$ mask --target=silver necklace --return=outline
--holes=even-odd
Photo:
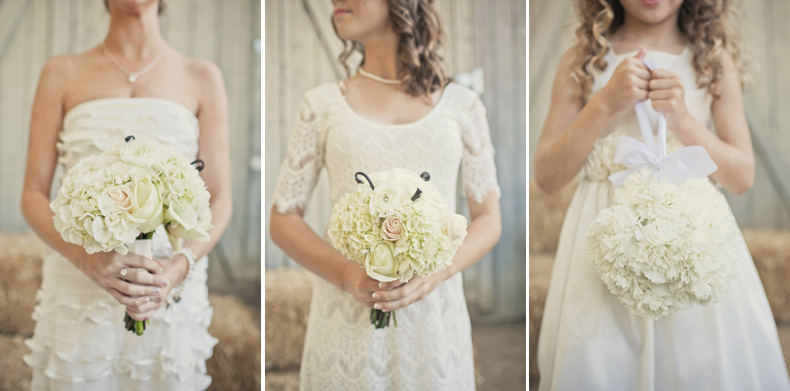
[[[362,67],[358,68],[358,73],[363,76],[378,82],[385,84],[394,85],[398,85],[402,84],[402,81],[397,79],[385,79],[365,71]]]
[[[131,72],[124,67],[115,57],[109,50],[107,46],[106,47],[106,42],[102,42],[101,46],[102,50],[105,54],[118,69],[127,76],[130,83],[135,83],[138,78],[152,69],[158,62],[162,57],[164,53],[164,44],[162,47],[156,57],[144,68],[136,72]]]

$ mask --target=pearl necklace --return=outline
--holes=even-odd
[[[402,80],[392,79],[385,79],[365,71],[362,67],[358,68],[358,73],[363,76],[378,82],[385,84],[394,85],[398,85],[402,84]]]
[[[159,61],[162,57],[164,53],[164,44],[157,55],[146,67],[139,71],[135,72],[130,72],[124,67],[120,63],[110,51],[106,45],[106,42],[102,42],[101,46],[102,50],[105,54],[118,69],[127,76],[130,83],[135,83],[138,78],[152,69]]]

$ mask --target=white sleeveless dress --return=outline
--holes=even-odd
[[[612,118],[589,156],[581,179],[568,210],[562,227],[538,342],[538,364],[541,376],[539,390],[674,391],[773,391],[790,390],[790,384],[773,317],[763,287],[744,241],[739,235],[740,259],[736,267],[736,278],[729,286],[726,295],[719,303],[671,313],[653,322],[652,340],[643,340],[646,319],[631,314],[606,287],[586,256],[586,230],[599,212],[609,206],[614,190],[608,180],[613,150],[607,150],[602,138],[614,132],[642,139],[634,111],[623,111]],[[646,59],[654,61],[658,67],[680,75],[685,89],[686,106],[691,114],[703,124],[710,124],[712,98],[707,90],[696,87],[691,51],[688,47],[679,55],[648,50]],[[614,69],[623,59],[635,56],[635,52],[616,55],[610,50],[607,55],[608,67],[595,81],[593,94],[609,80]],[[647,104],[649,115],[656,129],[657,113]]]
[[[125,330],[123,321],[125,308],[57,252],[48,248],[43,255],[43,282],[37,295],[38,303],[32,316],[36,323],[33,337],[25,342],[33,352],[24,357],[25,363],[33,368],[32,390],[61,390],[66,391],[205,390],[212,380],[206,373],[205,361],[210,357],[217,340],[207,333],[212,314],[206,284],[208,259],[204,257],[197,262],[192,278],[185,287],[181,302],[166,309],[164,305],[154,313],[143,336],[137,336]],[[198,154],[198,120],[189,109],[173,101],[157,98],[109,98],[89,101],[76,106],[65,115],[57,146],[59,167],[65,172],[83,157],[108,150],[128,135],[156,137],[162,144],[172,147],[192,159]],[[173,251],[161,226],[154,236],[154,259],[168,259]]]
[[[332,204],[355,187],[354,172],[361,171],[369,173],[396,168],[430,172],[432,181],[443,195],[450,209],[455,210],[457,177],[461,174],[463,192],[480,203],[490,191],[499,192],[485,108],[475,93],[457,84],[448,85],[434,108],[424,117],[416,122],[400,125],[384,125],[369,121],[356,114],[347,104],[339,86],[333,83],[320,86],[307,92],[295,125],[285,159],[282,163],[273,201],[281,213],[306,206],[323,166],[328,170]],[[349,294],[320,278],[315,279],[300,376],[300,390],[355,390],[462,391],[475,389],[470,323],[462,286],[462,277],[459,273],[443,283],[423,300],[397,311],[398,325],[375,331],[369,320],[370,311]]]

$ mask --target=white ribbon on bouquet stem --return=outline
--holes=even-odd
[[[629,169],[612,174],[608,178],[615,187],[622,186],[625,180],[631,173],[647,168],[651,170],[654,177],[659,180],[664,180],[674,183],[681,183],[689,178],[703,178],[718,170],[716,165],[702,146],[692,146],[684,147],[670,154],[667,154],[667,125],[665,115],[660,112],[658,120],[657,140],[653,133],[644,102],[636,102],[635,110],[644,142],[631,137],[625,136],[619,138],[613,162],[626,166]],[[652,72],[657,66],[652,61],[643,61]]]

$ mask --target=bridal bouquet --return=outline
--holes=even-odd
[[[709,181],[707,176],[718,169],[702,146],[683,147],[667,155],[666,121],[662,114],[658,118],[658,143],[653,133],[643,103],[638,102],[636,109],[643,141],[626,136],[619,138],[613,161],[626,169],[608,176],[615,187],[612,206],[599,213],[587,232],[587,251],[592,263],[607,287],[633,314],[657,319],[672,310],[689,309],[693,304],[705,305],[719,301],[723,296],[729,282],[733,277],[733,266],[737,259],[737,227],[725,198]]]
[[[465,217],[450,212],[439,191],[427,181],[431,178],[427,172],[420,175],[407,170],[397,169],[367,175],[358,171],[355,178],[359,184],[356,189],[344,195],[333,208],[329,224],[328,233],[334,247],[347,257],[364,267],[368,276],[382,282],[398,280],[406,282],[415,275],[425,277],[446,268],[466,235],[467,222]],[[391,314],[396,326],[395,314],[372,309],[370,320],[377,329],[387,327]],[[367,179],[367,186],[360,177]]]
[[[54,225],[65,241],[83,246],[88,253],[116,251],[121,254],[134,253],[151,258],[153,252],[151,238],[158,227],[164,224],[168,236],[175,249],[180,249],[180,238],[202,241],[209,240],[208,230],[212,228],[209,204],[209,194],[198,170],[202,169],[202,160],[197,169],[180,153],[153,140],[135,140],[133,136],[128,136],[126,142],[107,152],[83,158],[68,171],[54,201],[49,205],[54,214]],[[142,336],[147,322],[135,321],[126,314],[125,321],[128,330]]]

